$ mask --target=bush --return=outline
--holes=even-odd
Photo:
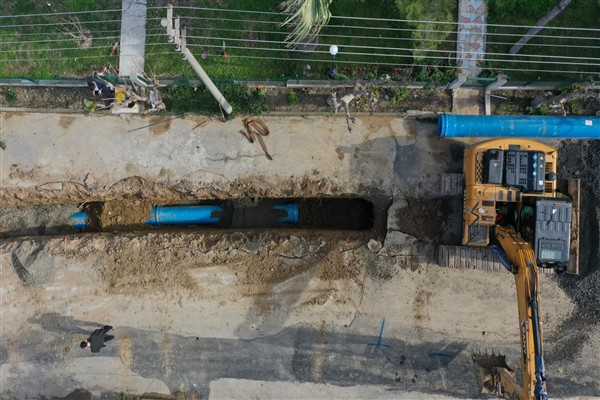
[[[292,91],[288,93],[288,100],[290,105],[294,105],[298,103],[298,97],[295,91],[292,90]]]
[[[405,19],[420,21],[453,22],[457,20],[458,9],[456,0],[395,0],[397,8],[405,13]],[[416,61],[428,63],[427,56],[433,54],[437,56],[443,53],[434,53],[423,50],[434,50],[443,46],[444,42],[440,42],[450,35],[449,33],[439,32],[434,31],[443,31],[456,32],[456,24],[452,23],[446,24],[435,24],[424,22],[410,24],[416,28],[412,35],[416,40],[414,46],[413,55]]]

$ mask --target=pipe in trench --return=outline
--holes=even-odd
[[[199,206],[156,206],[151,209],[151,217],[145,222],[148,224],[157,226],[162,225],[176,225],[199,224],[214,224],[219,222],[219,216],[214,216],[214,212],[223,212],[222,208],[218,206],[201,205]]]
[[[442,114],[438,117],[438,132],[440,137],[515,137],[526,138],[530,137],[586,139],[600,139],[600,117],[571,117],[549,116],[489,116]]]

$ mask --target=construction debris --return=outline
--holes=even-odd
[[[266,156],[269,160],[273,160],[264,141],[262,137],[267,137],[270,133],[269,129],[266,124],[262,121],[257,119],[245,118],[243,121],[246,131],[242,130],[238,131],[251,143],[254,143],[255,139],[257,139],[261,146]]]

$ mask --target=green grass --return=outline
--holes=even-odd
[[[18,77],[41,78],[68,77],[91,75],[91,71],[109,63],[118,66],[118,57],[110,57],[109,54],[112,46],[119,36],[121,2],[117,0],[99,1],[91,0],[51,1],[49,7],[46,1],[28,0],[4,0],[0,5],[1,15],[15,15],[86,11],[114,9],[119,11],[102,13],[89,13],[54,16],[18,17],[2,18],[0,29],[0,77]],[[67,26],[73,32],[77,32],[72,25],[65,25],[72,16],[77,17],[84,29],[89,29],[93,37],[92,47],[86,48],[80,47],[78,41],[64,32],[62,27]],[[43,42],[47,40],[60,40],[67,39],[63,41]],[[116,20],[116,22],[102,22],[102,21]]]
[[[248,0],[223,3],[223,0],[208,0],[200,2],[191,0],[178,0],[175,13],[187,27],[188,46],[209,75],[216,80],[279,80],[302,77],[324,79],[333,65],[328,46],[335,44],[340,48],[336,59],[339,77],[371,79],[386,73],[392,73],[397,66],[404,75],[412,62],[413,44],[411,37],[414,27],[402,22],[343,19],[338,16],[349,16],[367,18],[405,18],[393,0],[335,0],[331,7],[333,16],[329,25],[322,30],[318,45],[314,51],[305,53],[290,50],[284,42],[288,32],[281,24],[285,18],[275,8],[282,0]],[[76,39],[70,37],[62,31],[57,16],[13,17],[0,20],[0,77],[58,78],[63,77],[83,77],[104,65],[118,67],[118,56],[108,56],[119,35],[121,0],[61,0],[51,1],[51,8],[45,1],[31,0],[4,0],[0,5],[1,15],[88,11],[110,9],[117,10],[112,12],[76,15],[93,36],[93,47],[81,48]],[[160,19],[166,17],[166,10],[161,7],[165,1],[149,0],[146,45],[145,71],[151,76],[197,78],[195,73],[166,40],[166,32],[160,25]],[[226,43],[228,58],[223,58],[220,53],[223,39]],[[202,49],[208,49],[209,55],[207,60],[201,59]],[[41,26],[10,26],[23,24],[48,24]],[[217,10],[188,9],[184,7],[203,7]],[[60,42],[41,42],[50,39],[67,39]],[[244,12],[228,12],[224,9],[241,9]],[[71,16],[65,15],[62,22]]]
[[[347,74],[344,68],[353,65],[377,69],[373,56],[347,53],[377,53],[385,55],[377,57],[388,63],[408,63],[411,58],[389,57],[402,52],[388,48],[407,48],[406,55],[411,56],[411,42],[404,39],[410,37],[410,31],[396,31],[385,28],[399,28],[398,23],[340,19],[335,16],[348,16],[374,18],[392,18],[400,16],[392,0],[366,0],[359,2],[351,0],[335,0],[331,7],[333,15],[329,25],[322,30],[317,48],[312,53],[301,53],[289,50],[284,42],[288,29],[279,25],[286,19],[280,14],[253,14],[249,11],[275,12],[279,0],[255,0],[232,3],[231,8],[243,9],[250,12],[243,13],[203,10],[176,9],[177,13],[188,27],[188,46],[210,76],[215,78],[246,79],[286,79],[302,76],[306,64],[310,65],[310,76],[324,79],[331,68],[332,59],[328,49],[331,44],[337,44],[340,52],[337,58],[339,73]],[[146,66],[158,75],[196,77],[188,63],[179,58],[172,46],[165,44],[166,38],[158,36],[148,40]],[[225,38],[229,59],[224,59],[220,54],[221,38]],[[202,2],[209,8],[222,8],[217,1]],[[209,50],[209,58],[203,61],[200,57],[203,48]],[[346,37],[358,35],[371,37],[358,39]],[[158,27],[160,20],[154,20],[152,27]],[[362,27],[376,27],[385,29],[369,30]],[[165,11],[159,11],[155,16],[163,16]],[[252,40],[268,41],[268,43],[256,43]],[[209,18],[213,20],[203,20],[194,18]],[[170,54],[155,54],[168,51]],[[391,65],[383,69],[392,70]],[[372,49],[380,46],[384,49]],[[355,48],[349,46],[364,46]]]
[[[596,46],[600,45],[598,32],[570,31],[555,29],[551,27],[588,28],[597,29],[600,23],[600,3],[596,0],[573,0],[571,4],[556,18],[549,23],[548,27],[540,31],[539,35],[551,36],[590,36],[591,40],[579,40],[568,38],[554,38],[534,37],[518,54],[577,57],[573,59],[567,59],[540,57],[532,59],[539,61],[536,65],[532,64],[509,62],[489,62],[490,66],[499,72],[505,72],[512,79],[579,79],[587,77],[588,73],[600,71],[600,66],[570,65],[563,62],[583,64],[584,60],[578,60],[579,57],[591,57],[600,58],[600,51],[598,47],[591,49],[573,47],[574,45],[585,46]],[[514,0],[490,0],[490,5],[488,22],[492,24],[504,24],[532,26],[551,9],[558,3],[554,0],[538,0],[530,2],[516,1],[516,9],[509,9]],[[519,40],[521,36],[498,36],[488,35],[488,42],[506,42],[511,44],[487,44],[487,51],[491,53],[502,53],[507,54],[511,46]],[[511,28],[488,26],[488,33],[507,33],[523,35],[527,32],[528,28]],[[543,70],[572,71],[579,72],[575,74],[559,72],[524,72],[512,71],[508,69],[523,69],[523,68]],[[500,56],[494,56],[490,55],[489,58],[504,59],[511,59],[510,55]],[[531,58],[521,57],[516,59],[526,60]],[[495,1],[500,3],[499,7],[494,6]],[[559,63],[550,65],[548,61]],[[550,44],[557,46],[542,46]]]

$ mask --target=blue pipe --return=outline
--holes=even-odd
[[[557,138],[600,139],[600,117],[570,117],[548,116],[488,116],[443,114],[438,117],[438,132],[440,137],[518,137],[522,138],[535,137]]]
[[[289,203],[277,205],[271,207],[276,210],[284,210],[288,215],[281,217],[277,220],[281,221],[279,222],[298,223],[299,221],[299,206],[297,202],[292,202],[294,203]]]
[[[75,228],[79,230],[81,230],[87,227],[88,225],[89,214],[85,212],[76,212],[70,216],[70,221]]]
[[[219,222],[219,217],[217,216],[213,217],[213,213],[223,211],[221,207],[217,206],[199,205],[201,206],[156,206],[151,209],[151,217],[146,222],[147,224],[154,225],[176,225],[199,224],[213,224]]]

